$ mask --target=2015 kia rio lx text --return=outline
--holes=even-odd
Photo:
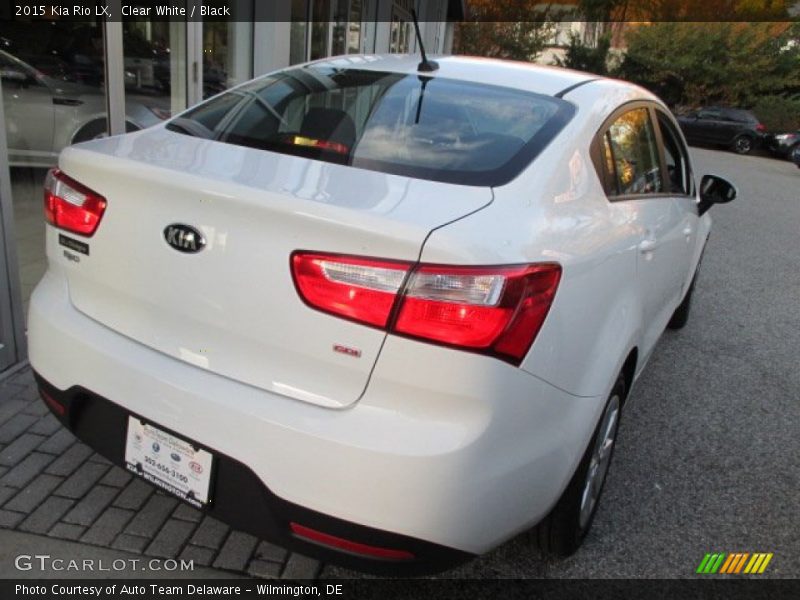
[[[79,438],[116,463],[233,526],[319,559],[374,572],[413,573],[446,569],[535,526],[535,538],[545,552],[564,556],[576,551],[591,525],[613,451],[620,411],[664,328],[685,325],[697,270],[710,227],[709,206],[734,199],[735,189],[722,179],[707,175],[696,190],[684,138],[663,102],[634,85],[565,70],[491,60],[445,57],[430,72],[420,72],[415,57],[391,55],[336,58],[282,70],[227,91],[154,128],[66,148],[44,185],[49,269],[32,296],[29,318],[30,359],[47,405]]]

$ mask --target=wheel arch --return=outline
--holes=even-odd
[[[77,140],[79,134],[91,126],[103,124],[104,126],[107,122],[107,117],[103,115],[94,115],[93,117],[83,122],[74,130],[69,139],[68,145],[79,143]],[[142,129],[142,127],[126,116],[125,125],[126,123],[126,133],[128,133]],[[80,140],[84,142],[89,140]]]

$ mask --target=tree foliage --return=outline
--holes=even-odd
[[[634,28],[626,34],[627,53],[618,73],[620,77],[636,82],[652,90],[670,104],[702,105],[716,103],[744,106],[750,106],[762,95],[800,93],[800,23],[735,23],[721,22],[691,23],[660,22]]]
[[[700,2],[693,0],[578,0],[578,6],[587,20],[607,21],[614,20],[663,21],[709,21],[784,20],[788,15],[788,8],[792,6],[796,0],[704,0]]]
[[[602,35],[595,46],[585,44],[580,36],[573,33],[570,37],[570,42],[566,49],[564,59],[555,57],[555,65],[606,76],[609,72],[608,62],[611,40],[611,34]]]
[[[554,25],[550,20],[549,10],[536,0],[470,0],[467,19],[457,25],[454,48],[456,53],[468,55],[531,61],[546,47],[554,32]]]

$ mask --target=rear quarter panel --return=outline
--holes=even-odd
[[[630,350],[638,345],[642,334],[642,306],[637,284],[637,245],[642,237],[635,220],[636,202],[610,203],[606,197],[590,156],[590,142],[607,116],[621,104],[638,99],[654,100],[652,95],[633,86],[611,81],[600,81],[581,86],[564,98],[578,105],[578,113],[557,138],[517,179],[495,190],[495,201],[489,208],[433,232],[423,248],[422,261],[438,263],[497,264],[557,262],[563,266],[562,279],[549,315],[521,368],[574,395],[590,397],[608,393]]]

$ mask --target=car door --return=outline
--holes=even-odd
[[[735,111],[723,108],[718,131],[719,135],[718,142],[727,145],[733,142],[733,141],[746,125]]]
[[[661,149],[668,191],[680,215],[681,231],[683,242],[680,253],[676,253],[676,260],[674,264],[675,274],[681,290],[680,297],[682,298],[691,283],[704,242],[705,233],[699,230],[700,220],[698,213],[695,183],[687,149],[679,134],[679,130],[671,116],[660,108],[655,108],[655,120],[658,131],[658,139]]]
[[[725,135],[724,128],[727,124],[723,118],[722,110],[717,108],[706,108],[697,112],[698,117],[695,128],[695,138],[699,141],[705,143],[723,143]]]
[[[599,140],[605,173],[606,191],[611,202],[620,204],[630,223],[634,243],[630,249],[637,254],[637,279],[634,284],[640,300],[643,326],[641,351],[643,356],[649,355],[679,301],[682,288],[681,273],[687,257],[686,251],[685,216],[671,194],[658,138],[653,107],[647,102],[635,102],[620,108],[606,123]]]
[[[52,93],[35,70],[3,52],[0,56],[0,70],[2,76],[3,99],[5,112],[8,149],[12,161],[34,162],[52,154],[54,115],[54,109]]]

